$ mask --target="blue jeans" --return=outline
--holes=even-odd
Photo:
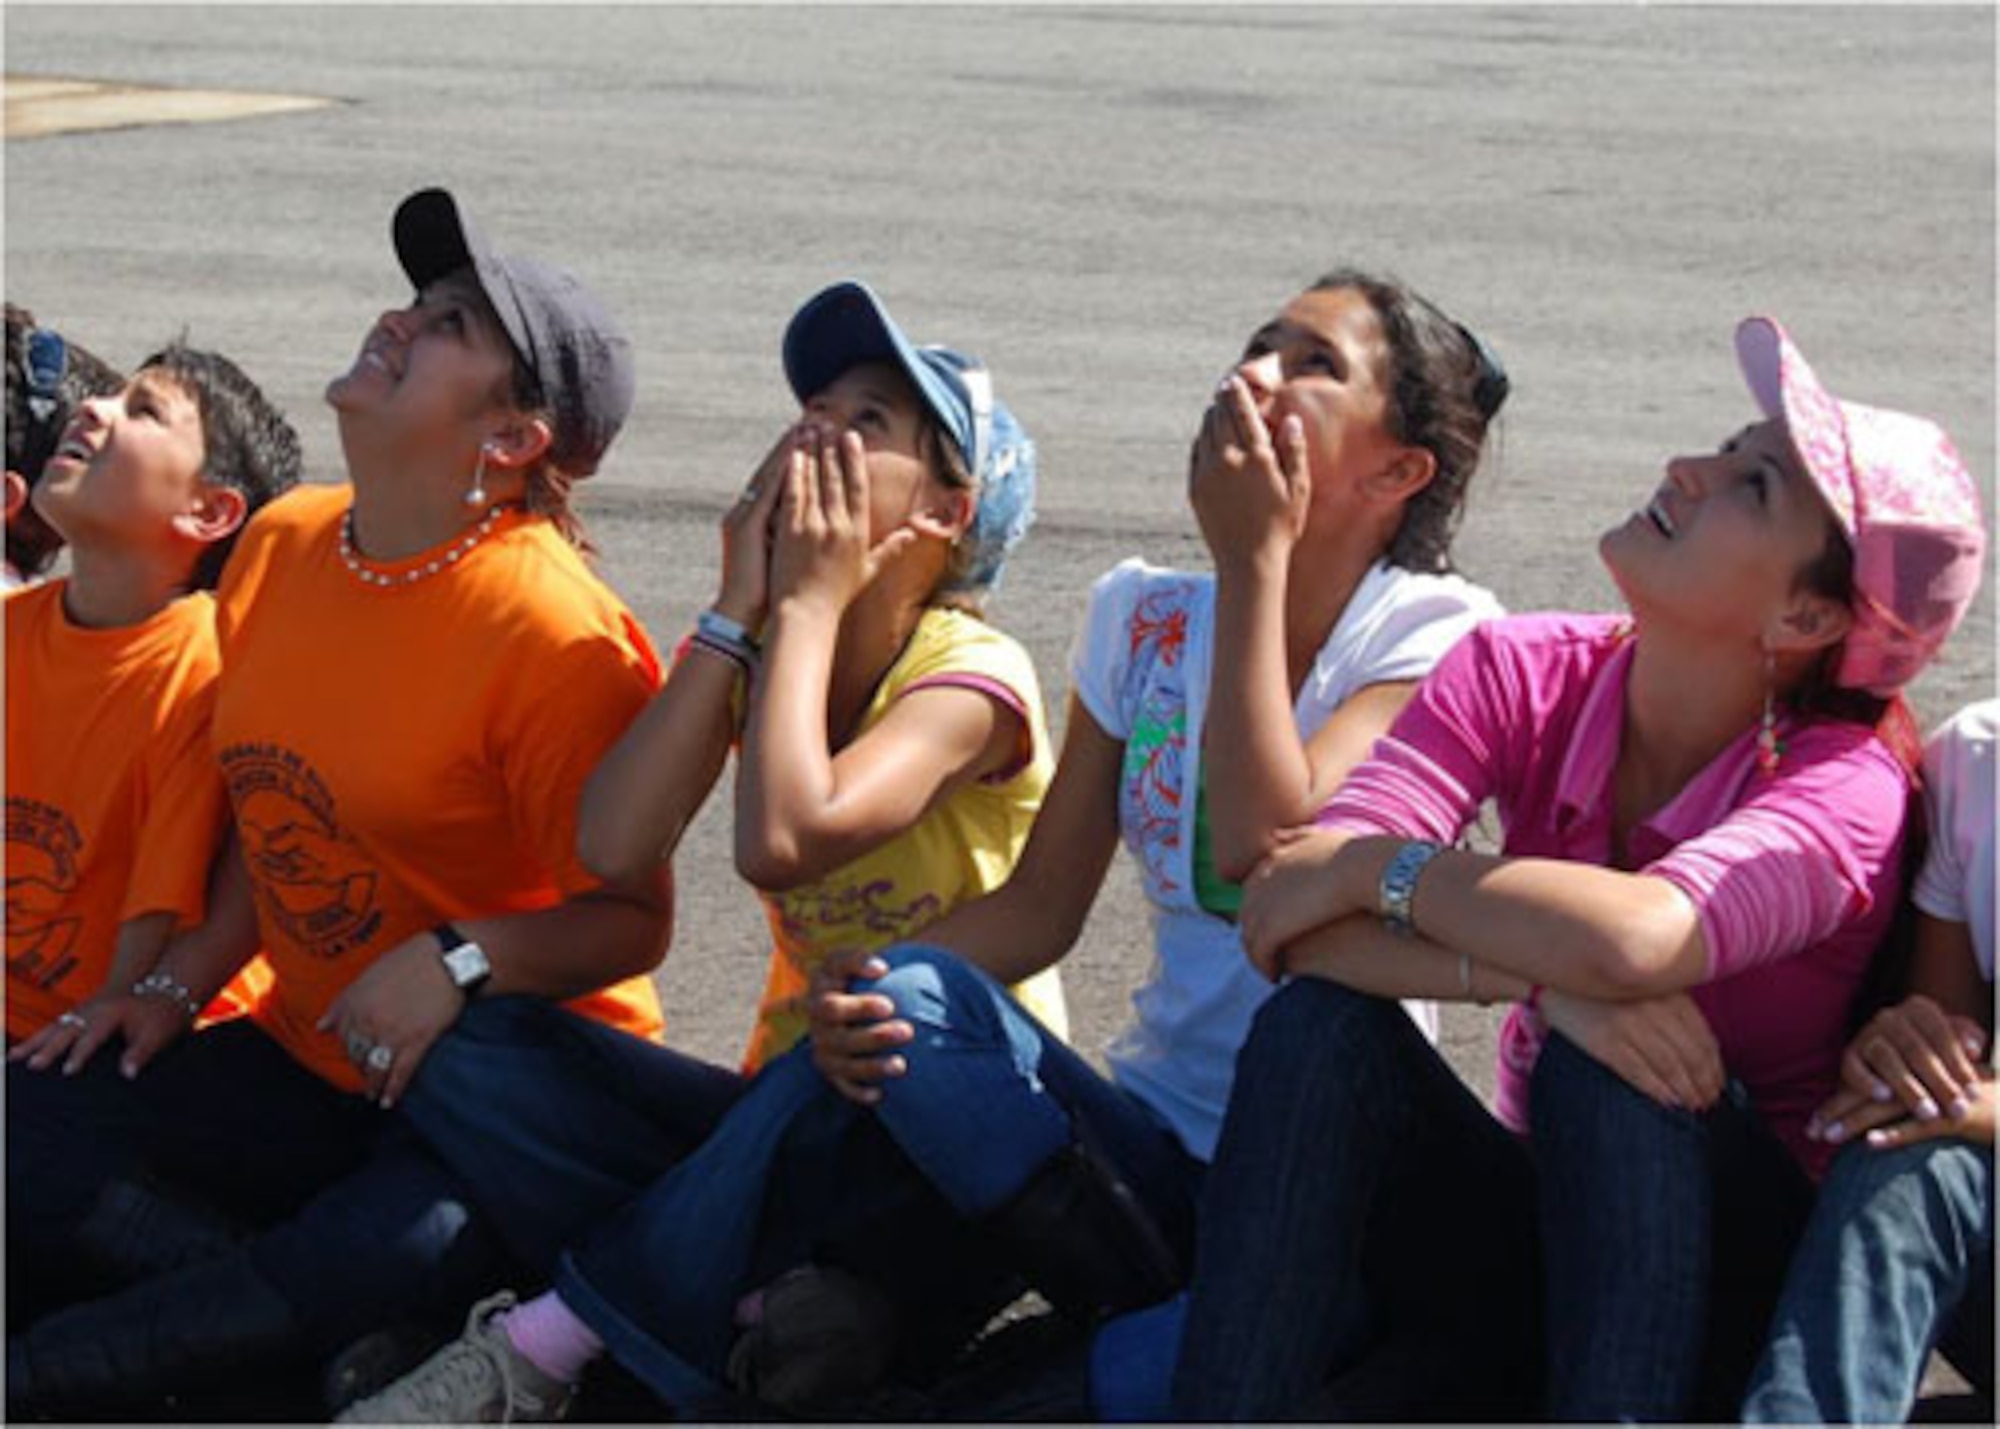
[[[895,1153],[873,1121],[822,1083],[804,1049],[777,1060],[754,1081],[597,1024],[535,999],[501,998],[476,1004],[434,1049],[403,1103],[403,1111],[438,1155],[472,1187],[480,1208],[525,1265],[553,1278],[567,1301],[600,1329],[615,1355],[669,1402],[691,1406],[717,1393],[733,1330],[731,1311],[742,1293],[805,1260],[847,1261],[912,1303],[946,1302],[956,1283],[941,1278],[951,1263],[977,1259],[976,1246],[942,1252],[940,1238],[958,1231],[951,1213]]]
[[[771,1062],[699,1150],[560,1263],[556,1281],[561,1295],[605,1340],[612,1353],[672,1404],[695,1405],[717,1390],[734,1333],[730,1312],[738,1295],[805,1258],[845,1261],[926,1317],[933,1348],[961,1339],[1012,1292],[1013,1281],[978,1222],[1019,1190],[1047,1158],[1081,1134],[1121,1169],[1164,1226],[1190,1230],[1199,1167],[1165,1128],[1021,1010],[998,984],[949,955],[916,946],[885,952],[891,971],[871,987],[891,998],[918,1034],[903,1050],[909,1071],[886,1086],[883,1101],[873,1114],[843,1099],[822,1081],[803,1047]]]
[[[1549,1418],[1558,1420],[1673,1421],[1733,1418],[1813,1197],[1807,1176],[1749,1106],[1747,1095],[1735,1081],[1715,1107],[1699,1114],[1662,1107],[1562,1037],[1552,1034],[1537,1063],[1531,1095],[1534,1154],[1539,1177],[1545,1282]]]
[[[1388,1420],[1435,1415],[1505,1418],[1532,1404],[1539,1360],[1534,1168],[1523,1142],[1495,1121],[1397,1005],[1309,977],[1284,986],[1260,1010],[1238,1061],[1234,1091],[1203,1197],[1192,1287],[1171,1404],[1177,1417],[1211,1422],[1303,1418]]]
[[[499,997],[474,1002],[431,1050],[401,1103],[402,1113],[441,1160],[456,1172],[512,1252],[531,1270],[550,1275],[560,1254],[678,1165],[706,1138],[742,1094],[748,1079],[533,997]]]
[[[903,1051],[906,1073],[885,1083],[876,1115],[899,1147],[963,1218],[980,1220],[1010,1200],[1049,1158],[1079,1139],[1119,1170],[1172,1243],[1190,1248],[1202,1168],[1160,1118],[1036,1022],[994,979],[944,950],[905,944],[884,954],[891,970],[881,979],[855,988],[888,996],[916,1034]]]
[[[1835,1160],[1791,1267],[1766,1346],[1741,1411],[1745,1423],[1901,1423],[1909,1417],[1929,1354],[1950,1327],[1944,1347],[1962,1373],[1990,1398],[1992,1393],[1994,1178],[1993,1149],[1956,1141],[1935,1141],[1883,1152],[1853,1143]]]
[[[875,1191],[882,1180],[839,1165],[840,1138],[809,1144],[834,1146],[833,1162],[788,1148],[825,1125],[851,1125],[857,1118],[822,1081],[803,1046],[766,1065],[714,1131],[694,1152],[558,1259],[554,1285],[566,1303],[604,1339],[611,1354],[664,1400],[685,1410],[721,1393],[727,1357],[736,1332],[732,1312],[739,1297],[785,1267],[813,1258],[816,1234],[858,1197]]]
[[[116,1048],[101,1051],[75,1078],[9,1066],[7,1115],[9,1267],[58,1259],[103,1187],[114,1180],[157,1178],[262,1231],[247,1247],[253,1265],[289,1303],[314,1347],[325,1351],[396,1317],[448,1315],[504,1272],[504,1256],[486,1224],[473,1214],[457,1182],[393,1113],[384,1113],[308,1073],[253,1023],[240,1019],[185,1038],[165,1051],[131,1082],[118,1073]]]

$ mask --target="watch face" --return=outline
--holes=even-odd
[[[466,943],[443,954],[443,961],[454,982],[461,988],[470,986],[484,980],[490,974],[490,965],[482,949],[476,943]]]

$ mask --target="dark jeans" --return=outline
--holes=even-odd
[[[1525,1145],[1493,1119],[1396,1004],[1306,977],[1286,985],[1261,1008],[1240,1057],[1230,1106],[1203,1196],[1192,1289],[1172,1399],[1177,1416],[1197,1420],[1505,1418],[1532,1404],[1540,1357],[1534,1169]]]
[[[1540,1181],[1540,1230],[1544,1250],[1549,1418],[1638,1422],[1733,1419],[1812,1200],[1810,1180],[1749,1105],[1746,1092],[1732,1080],[1723,1099],[1701,1115],[1662,1107],[1559,1035],[1552,1035],[1537,1064],[1531,1096],[1534,1153]]]
[[[1054,1153],[1081,1135],[1121,1170],[1170,1234],[1187,1235],[1201,1170],[1160,1122],[1022,1012],[999,985],[947,953],[906,945],[884,953],[891,971],[875,984],[916,1027],[917,1039],[903,1050],[910,1071],[891,1083],[876,1114],[848,1103],[822,1081],[803,1047],[771,1062],[698,1151],[562,1262],[556,1283],[564,1299],[603,1336],[615,1356],[671,1403],[696,1404],[716,1390],[734,1333],[730,1312],[738,1295],[792,1264],[808,1259],[848,1264],[906,1307],[907,1358],[932,1367],[1008,1298],[1016,1283],[1007,1255],[981,1224]]]
[[[440,1159],[454,1170],[518,1259],[544,1277],[552,1274],[558,1257],[686,1158],[711,1132],[747,1086],[747,1078],[589,1019],[538,998],[502,997],[477,1001],[432,1049],[402,1103],[403,1114]]]
[[[778,1058],[752,1081],[530,999],[494,999],[477,1004],[433,1050],[402,1108],[442,1159],[464,1178],[482,1210],[525,1264],[553,1277],[564,1299],[603,1335],[613,1355],[670,1404],[694,1406],[718,1394],[735,1329],[732,1311],[743,1293],[808,1260],[850,1264],[905,1304],[924,1307],[913,1337],[920,1350],[952,1342],[946,1328],[991,1308],[991,1276],[978,1274],[982,1249],[865,1112],[841,1099],[820,1079],[805,1048]],[[958,1317],[953,1309],[979,1291]]]
[[[10,1267],[56,1267],[103,1187],[115,1180],[157,1180],[262,1231],[248,1246],[253,1265],[290,1304],[311,1347],[324,1351],[387,1321],[407,1316],[449,1315],[503,1272],[505,1258],[486,1225],[472,1214],[457,1182],[394,1115],[322,1083],[247,1019],[183,1038],[129,1082],[117,1072],[116,1048],[105,1049],[74,1078],[9,1066],[7,1115],[8,1247]]]
[[[1749,1423],[1899,1423],[1909,1417],[1931,1349],[1940,1347],[1990,1403],[1993,1391],[1994,1161],[1992,1148],[1942,1139],[1895,1150],[1878,1150],[1857,1142],[1841,1152],[1825,1182],[1796,1254],[1741,1416]]]

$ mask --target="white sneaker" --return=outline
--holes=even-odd
[[[554,1422],[564,1419],[571,1404],[572,1388],[554,1379],[515,1350],[496,1318],[517,1303],[512,1292],[502,1292],[476,1304],[468,1314],[466,1332],[402,1378],[377,1393],[348,1406],[333,1422],[341,1424],[428,1424]]]

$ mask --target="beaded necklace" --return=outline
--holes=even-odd
[[[479,523],[431,560],[398,574],[391,574],[372,569],[365,564],[356,547],[353,536],[354,517],[352,507],[344,514],[340,528],[339,555],[342,562],[355,578],[365,584],[383,587],[410,585],[438,574],[456,563],[488,535],[503,513],[504,506],[492,506]]]

